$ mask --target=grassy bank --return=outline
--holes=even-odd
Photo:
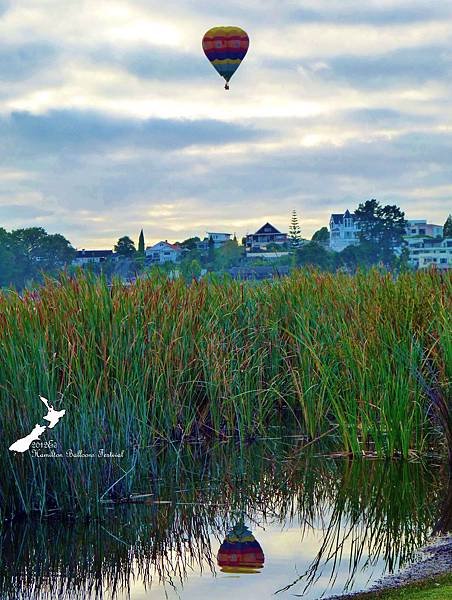
[[[397,589],[365,593],[339,597],[343,600],[448,600],[452,599],[452,574],[440,577],[429,579],[420,583],[404,586],[403,588]]]
[[[227,280],[203,281],[187,286],[182,281],[142,280],[127,288],[117,281],[110,289],[105,281],[86,275],[49,282],[38,291],[21,297],[13,293],[0,295],[0,398],[4,448],[42,422],[43,408],[37,395],[47,396],[57,409],[66,408],[67,414],[51,433],[62,449],[126,451],[126,456],[135,456],[135,450],[153,447],[155,443],[234,438],[243,445],[260,436],[268,436],[270,423],[304,436],[307,443],[320,438],[330,449],[357,455],[371,451],[382,457],[423,455],[433,446],[439,451],[443,440],[438,414],[447,426],[447,400],[450,389],[452,358],[451,321],[452,275],[425,271],[398,277],[376,272],[354,276],[299,272],[279,281],[252,285]],[[15,456],[6,450],[1,473],[11,482],[3,488],[3,506],[12,498],[27,507],[37,486],[46,491],[47,471],[46,461],[33,460],[29,454]],[[111,461],[68,461],[68,482],[82,505],[85,489],[102,491],[113,476]]]

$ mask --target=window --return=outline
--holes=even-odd
[[[440,260],[440,264],[447,264],[447,258],[441,258]]]
[[[425,235],[426,233],[426,229],[424,228],[420,229],[419,230],[419,235]]]
[[[411,229],[411,233],[415,234],[416,233],[416,229]]]

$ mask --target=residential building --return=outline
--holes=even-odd
[[[421,269],[435,266],[439,269],[443,270],[452,269],[452,238],[439,239],[425,238],[412,238],[406,237],[405,239],[408,245],[409,257],[409,262],[412,267]]]
[[[153,246],[147,247],[145,251],[146,258],[152,263],[158,263],[160,264],[168,262],[177,262],[182,254],[182,250],[178,245],[172,244],[165,240],[166,241],[161,241]]]
[[[220,248],[226,242],[231,240],[231,233],[213,232],[206,232],[206,237],[201,241],[196,244],[198,250],[208,251],[210,237],[213,240],[215,249]]]
[[[330,218],[329,229],[330,227],[330,239],[329,246],[331,250],[338,252],[351,245],[359,245],[359,222],[349,210],[347,210],[342,214],[332,214]]]
[[[261,252],[266,251],[268,246],[271,244],[283,245],[287,243],[288,239],[287,233],[283,233],[267,222],[253,234],[248,234],[246,237],[246,252]]]
[[[435,238],[439,237],[443,238],[443,226],[432,224],[427,223],[427,220],[408,220],[407,223],[406,232],[407,236],[429,236]]]
[[[83,249],[78,251],[77,251],[76,255],[72,262],[73,265],[78,266],[82,266],[88,264],[99,263],[103,262],[109,258],[116,258],[114,255],[112,250],[87,250]]]

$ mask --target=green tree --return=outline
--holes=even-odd
[[[443,234],[443,238],[448,238],[452,237],[452,216],[450,213],[444,225]]]
[[[115,252],[122,257],[130,257],[134,255],[136,251],[134,243],[131,238],[127,236],[122,236],[124,237],[119,238],[117,243],[114,247]]]
[[[209,266],[209,270],[211,270],[214,268],[215,254],[215,246],[214,241],[212,236],[209,236],[208,247],[208,251],[207,262]]]
[[[374,246],[373,252],[378,255],[379,260],[383,261],[387,265],[393,265],[396,258],[395,251],[398,248],[403,248],[405,244],[404,239],[407,223],[403,212],[395,205],[387,205],[383,207],[374,199],[359,205],[355,213],[355,218],[358,219],[360,228],[358,236],[361,243],[366,242]]]
[[[202,267],[200,261],[197,259],[192,259],[191,261],[187,262],[181,264],[181,271],[187,282],[191,281],[195,278],[199,278],[201,274]]]
[[[139,237],[138,248],[138,252],[140,255],[144,255],[145,253],[145,245],[144,234],[143,229],[141,229]]]
[[[36,259],[39,259],[41,268],[51,271],[62,267],[72,261],[76,254],[75,249],[71,246],[69,241],[62,234],[50,234],[52,235],[47,235],[41,239],[39,247],[35,249],[34,253]]]
[[[295,262],[296,266],[306,266],[310,265],[315,266],[323,270],[330,270],[334,268],[334,257],[331,252],[328,252],[323,246],[316,242],[311,241],[296,249],[295,256]]]
[[[12,244],[11,234],[4,229],[0,227],[0,287],[6,287],[12,285],[16,285],[16,280],[18,273],[18,268],[14,251]]]
[[[312,241],[320,243],[325,243],[329,242],[330,236],[329,231],[327,227],[322,227],[322,228],[318,230],[314,233],[312,237]]]
[[[31,280],[41,278],[43,272],[52,273],[71,263],[76,253],[68,240],[60,234],[49,234],[42,228],[35,227],[31,228],[18,229],[8,233],[2,228],[0,238],[0,277],[1,285],[8,285],[12,284],[21,289]]]
[[[196,236],[187,239],[180,243],[180,247],[183,248],[190,250],[193,250],[197,248],[197,243],[200,242],[200,238]]]
[[[234,266],[238,266],[243,258],[243,249],[238,244],[237,239],[234,240],[230,240],[226,242],[216,251],[214,264],[215,270],[220,271],[226,270]]]
[[[34,227],[30,228],[17,229],[11,232],[12,239],[18,244],[22,246],[27,255],[31,258],[39,258],[41,253],[41,248],[44,240],[48,234],[42,227]]]
[[[298,218],[295,208],[292,212],[291,220],[290,222],[288,239],[289,237],[290,246],[294,249],[298,248],[301,244],[301,230],[299,224]]]
[[[377,245],[373,242],[365,241],[356,246],[350,245],[336,255],[337,262],[336,266],[345,267],[349,272],[354,272],[359,268],[368,268],[376,264],[380,261],[380,253]]]

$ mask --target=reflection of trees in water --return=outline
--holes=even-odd
[[[216,569],[216,554],[227,532],[245,515],[246,521],[252,524],[281,523],[300,520],[300,546],[305,533],[320,524],[324,532],[322,547],[304,576],[286,586],[296,593],[312,585],[325,565],[330,566],[333,581],[344,550],[351,551],[349,581],[353,580],[357,568],[383,559],[390,570],[411,558],[415,550],[424,543],[436,522],[441,501],[441,479],[430,469],[418,464],[355,461],[309,460],[280,462],[251,452],[235,464],[224,456],[204,457],[202,465],[191,457],[178,457],[177,466],[169,460],[159,468],[160,480],[155,480],[151,488],[153,498],[173,501],[167,504],[152,501],[146,506],[121,505],[107,511],[103,522],[87,524],[49,520],[39,524],[16,524],[4,530],[2,536],[0,575],[0,598],[7,600],[20,597],[49,599],[108,598],[127,593],[131,581],[141,581],[147,587],[157,582],[170,586],[180,586],[192,569]],[[218,540],[214,548],[211,544],[211,534]],[[147,489],[135,482],[137,489]]]

